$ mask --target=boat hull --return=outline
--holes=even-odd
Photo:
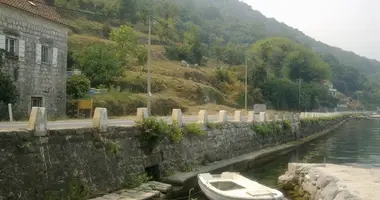
[[[270,196],[256,196],[242,195],[238,195],[238,194],[233,196],[229,195],[225,195],[221,192],[210,187],[210,184],[207,184],[205,180],[201,180],[200,175],[198,175],[198,184],[200,188],[204,194],[206,196],[211,200],[286,200],[280,191],[273,190],[276,191],[276,196],[268,197]],[[240,192],[239,190],[239,194],[244,194],[248,191],[243,190]],[[243,197],[238,197],[241,196]]]

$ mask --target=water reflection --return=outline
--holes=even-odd
[[[380,167],[380,140],[380,120],[352,120],[334,131],[327,136],[304,145],[299,146],[296,150],[286,155],[282,156],[271,162],[265,164],[259,167],[246,172],[240,172],[245,176],[257,181],[270,187],[277,188],[277,178],[286,171],[288,162],[321,163],[325,161],[328,163],[353,165],[367,168],[370,167]],[[198,196],[198,200],[204,200],[208,198]]]

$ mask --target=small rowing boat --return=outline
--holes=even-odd
[[[200,188],[207,197],[212,200],[280,200],[285,199],[283,195],[280,191],[267,187],[249,179],[243,176],[238,173],[232,172],[224,172],[221,174],[214,174],[206,173],[198,174],[198,183]]]

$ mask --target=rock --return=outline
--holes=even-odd
[[[293,189],[296,184],[295,183],[295,176],[294,176],[289,173],[287,173],[283,175],[278,178],[278,184],[283,188],[286,190],[290,190]]]
[[[339,192],[334,199],[335,200],[359,200],[359,199],[355,197],[347,191],[346,190],[342,190],[344,191]]]
[[[339,192],[339,188],[335,182],[331,182],[321,191],[321,195],[322,199],[327,200],[334,200],[334,199],[337,195]]]

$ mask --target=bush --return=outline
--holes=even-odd
[[[182,131],[180,127],[179,127],[177,123],[174,123],[170,125],[165,121],[163,120],[159,120],[153,117],[148,117],[150,118],[145,119],[141,122],[137,122],[136,124],[141,134],[138,139],[141,145],[141,148],[146,149],[150,152],[163,140],[166,138],[170,139],[173,143],[179,143],[182,139]]]
[[[188,123],[190,124],[185,124],[183,128],[184,133],[188,135],[202,136],[203,135],[206,133],[205,131],[201,129],[201,125],[196,123]]]
[[[79,99],[82,98],[88,94],[90,87],[90,81],[86,76],[82,75],[74,75],[70,77],[69,77],[67,81],[67,85],[66,88],[67,88],[66,92],[69,98],[75,99]]]

